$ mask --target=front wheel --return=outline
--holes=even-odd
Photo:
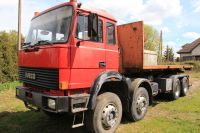
[[[149,104],[149,97],[148,93],[146,89],[142,87],[141,87],[137,89],[133,97],[132,105],[131,106],[129,114],[128,112],[129,116],[128,114],[130,120],[133,121],[138,121],[142,119],[143,119],[147,112]]]
[[[116,94],[107,92],[98,96],[95,109],[92,111],[88,112],[88,116],[86,118],[86,125],[88,130],[93,133],[114,133],[121,121],[122,115],[122,106],[121,102],[119,98]]]

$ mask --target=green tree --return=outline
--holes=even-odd
[[[162,32],[162,30],[160,35],[159,36],[159,32],[153,27],[149,25],[145,25],[144,28],[144,37],[145,41],[144,45],[146,46],[144,46],[146,50],[149,50],[157,52],[158,58],[158,63],[161,63],[162,61],[163,56],[162,55]]]
[[[169,61],[173,62],[174,60],[174,55],[173,48],[171,48],[167,45],[166,49],[164,53],[164,59],[165,61]]]
[[[16,31],[12,31],[8,32],[3,31],[1,32],[0,33],[0,83],[4,83],[4,82],[17,80],[17,47],[17,33]],[[24,41],[24,38],[23,39]]]
[[[144,28],[145,44],[145,48],[146,50],[150,50],[154,51],[159,52],[160,37],[158,31],[156,29],[149,25],[145,25]]]

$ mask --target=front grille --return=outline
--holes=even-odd
[[[57,69],[47,69],[35,68],[23,67],[19,67],[19,79],[20,81],[28,84],[34,86],[41,88],[48,89],[58,89],[59,87],[59,70]]]

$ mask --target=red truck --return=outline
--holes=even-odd
[[[16,97],[23,101],[28,109],[41,110],[50,116],[64,114],[62,113],[72,114],[74,118],[72,127],[74,128],[85,125],[90,132],[99,133],[113,133],[119,125],[122,117],[122,113],[126,114],[131,121],[137,121],[143,119],[147,111],[148,107],[153,101],[153,97],[162,93],[169,95],[172,100],[176,100],[181,96],[185,96],[189,88],[189,76],[183,72],[183,69],[191,69],[191,66],[168,65],[157,65],[157,56],[151,52],[144,50],[145,46],[143,21],[117,26],[117,20],[105,11],[88,8],[74,0],[54,7],[40,13],[36,13],[31,23],[30,29],[24,44],[22,50],[19,50],[19,79],[24,85],[16,88]],[[77,117],[81,119],[80,123]]]

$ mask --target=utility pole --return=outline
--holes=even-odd
[[[22,9],[21,4],[21,0],[19,0],[18,3],[18,50],[21,50],[21,9],[22,11],[21,7]]]
[[[159,48],[159,52],[160,56],[159,54],[160,58],[160,62],[162,62],[162,58],[163,54],[162,55],[163,49],[163,33],[161,29],[160,34],[160,41]]]

